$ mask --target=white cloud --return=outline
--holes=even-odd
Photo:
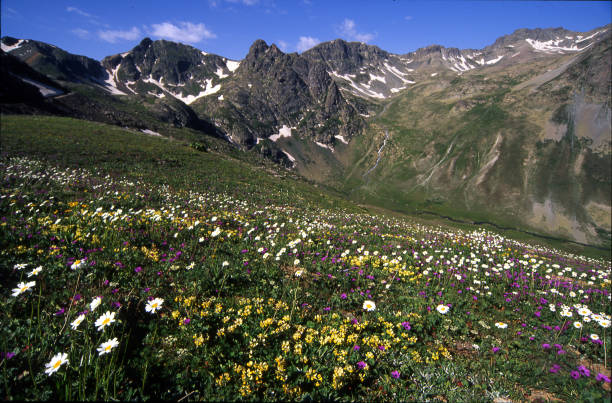
[[[317,38],[306,36],[301,36],[298,43],[296,47],[298,51],[299,52],[303,52],[315,46],[320,43],[320,40]]]
[[[82,39],[86,39],[89,38],[90,34],[91,33],[87,30],[79,28],[75,28],[77,29],[73,29],[71,32],[77,36]]]
[[[134,40],[138,39],[141,35],[141,31],[136,27],[132,27],[132,29],[128,31],[114,30],[98,31],[99,38],[103,40],[111,43],[115,43],[119,40]]]
[[[345,19],[340,28],[340,34],[344,36],[349,40],[353,41],[357,41],[366,43],[372,40],[375,36],[374,34],[366,33],[359,33],[356,29],[356,25],[354,21],[350,19]]]
[[[75,7],[70,6],[66,8],[66,11],[71,12],[73,12],[85,17],[93,17],[92,15],[79,9]]]
[[[259,0],[224,0],[225,1],[225,2],[234,4],[241,3],[245,5],[250,6],[255,5],[259,3]],[[211,7],[216,7],[220,5],[223,1],[223,0],[210,0],[208,2]]]
[[[278,47],[284,52],[286,52],[288,48],[288,43],[286,41],[280,40],[278,42]]]
[[[232,3],[241,3],[249,6],[257,4],[260,1],[258,0],[226,0],[227,2]]]
[[[413,17],[411,16],[405,16],[405,20],[409,21],[413,19]]]
[[[153,24],[150,33],[154,36],[180,42],[193,43],[199,42],[203,39],[216,38],[215,34],[206,28],[204,24],[194,24],[190,22],[180,22],[178,26],[169,22],[164,22],[160,24]]]

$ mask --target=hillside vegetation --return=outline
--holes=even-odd
[[[510,399],[514,401],[548,399],[601,401],[610,394],[610,257],[592,258],[512,239],[485,229],[427,225],[400,215],[369,212],[326,189],[305,182],[286,169],[267,163],[250,153],[219,151],[222,141],[179,128],[171,137],[158,137],[116,127],[68,118],[1,116],[0,267],[3,282],[0,342],[3,399],[65,400],[355,400],[450,401]],[[466,124],[486,124],[486,116],[505,114],[488,105],[480,117],[465,115]]]

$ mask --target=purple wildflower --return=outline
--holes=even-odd
[[[396,379],[399,379],[400,378],[400,374],[399,371],[396,370],[391,373],[391,376]]]
[[[598,373],[596,377],[596,380],[599,381],[604,381],[602,382],[610,383],[611,381],[611,379],[602,373]]]
[[[360,346],[359,345],[355,345],[353,348],[354,351],[358,351],[360,350]]]
[[[581,375],[580,376],[580,372],[576,371],[572,371],[570,375],[573,379],[579,379]]]
[[[493,347],[492,350],[493,353],[497,353],[500,349],[499,347]]]
[[[554,364],[550,369],[549,372],[553,373],[557,373],[560,369],[561,368],[558,364]]]
[[[133,270],[137,273],[141,272],[142,271],[142,267],[139,266],[137,267]]]
[[[577,369],[583,376],[588,377],[590,376],[590,370],[583,365],[580,365]]]
[[[367,365],[364,361],[360,361],[357,363],[357,367],[360,369],[364,369]]]

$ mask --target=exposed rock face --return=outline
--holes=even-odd
[[[55,46],[41,42],[32,40],[19,40],[9,37],[4,37],[2,40],[3,50],[10,49],[10,54],[25,62],[33,68],[43,74],[55,80],[79,82],[89,82],[103,78],[106,75],[104,69],[98,61],[84,56],[75,55],[67,52]]]
[[[352,186],[373,196],[397,209],[414,199],[427,205],[450,203],[453,208],[482,212],[528,224],[534,228],[587,242],[610,238],[611,90],[611,25],[580,34],[560,28],[518,30],[481,49],[459,49],[433,45],[398,56],[367,44],[338,40],[322,43],[301,54],[287,54],[259,39],[253,43],[243,61],[234,61],[182,44],[146,38],[129,52],[106,57],[102,62],[71,54],[42,42],[2,37],[2,50],[38,71],[43,82],[46,75],[68,89],[85,88],[54,100],[42,100],[33,87],[22,80],[14,85],[4,80],[0,89],[9,98],[19,91],[24,95],[10,107],[17,111],[33,113],[53,105],[56,113],[155,130],[158,124],[188,127],[222,137],[243,149],[253,149],[315,181]],[[364,172],[368,172],[366,186],[362,188]],[[364,134],[359,143],[350,140]]]
[[[258,138],[266,138],[278,132],[282,126],[292,127],[298,135],[326,144],[334,144],[336,134],[349,138],[360,133],[364,126],[363,120],[356,109],[345,100],[334,81],[328,73],[323,63],[311,60],[298,54],[285,54],[274,45],[268,46],[263,40],[257,40],[252,45],[249,52],[236,71],[222,86],[223,102],[198,101],[194,107],[214,119],[215,123],[224,128],[233,141],[241,145],[252,146]]]

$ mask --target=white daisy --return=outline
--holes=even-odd
[[[578,309],[577,313],[581,316],[586,316],[591,314],[591,312],[588,308],[584,307],[583,307],[579,309]]]
[[[85,316],[84,314],[80,314],[72,323],[71,321],[71,326],[73,330],[76,330],[81,323],[85,318]]]
[[[99,296],[95,298],[94,298],[90,304],[90,308],[92,312],[101,304],[102,299],[103,298]]]
[[[99,356],[110,352],[111,350],[119,345],[117,338],[113,338],[101,344],[100,345],[97,350],[99,352]]]
[[[440,304],[436,308],[438,312],[442,314],[446,314],[449,310],[450,308],[448,306]]]
[[[100,331],[104,329],[103,328],[109,325],[115,321],[114,316],[115,318],[115,312],[112,312],[108,311],[101,316],[101,317],[96,320],[95,325],[98,329],[96,330]]]
[[[71,266],[71,269],[74,270],[81,268],[86,264],[86,260],[84,259],[78,259],[80,260],[76,260]]]
[[[161,309],[162,303],[163,305],[164,300],[160,298],[155,298],[155,299],[148,301],[147,305],[146,305],[145,309],[147,312],[154,313],[158,310]]]
[[[43,269],[42,266],[38,266],[29,273],[28,272],[28,277],[34,276],[39,274],[42,270]]]
[[[45,365],[46,369],[45,371],[49,376],[60,368],[61,365],[70,363],[69,362],[67,358],[67,353],[59,353],[54,356],[53,357],[50,362]]]
[[[502,322],[497,322],[496,321],[495,326],[501,329],[503,329],[507,328],[508,325],[506,323]]]
[[[374,301],[369,300],[365,300],[363,304],[363,309],[367,311],[373,311],[376,309],[376,305]]]
[[[27,283],[23,282],[17,284],[17,288],[12,289],[13,293],[12,296],[17,296],[27,291],[31,291],[29,289],[35,285],[35,281],[32,281]]]

